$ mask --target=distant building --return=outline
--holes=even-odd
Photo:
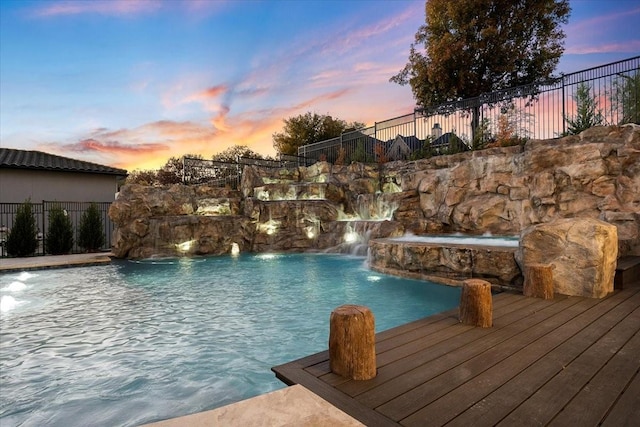
[[[399,160],[406,160],[410,159],[413,153],[422,149],[425,142],[413,135],[409,136],[397,135],[395,139],[388,142],[389,145],[386,152],[387,158],[392,161]]]
[[[30,151],[14,149],[0,148],[0,203],[21,203],[30,198],[33,203],[44,201],[113,202],[119,184],[127,175],[127,171],[111,167],[54,155],[38,151]]]

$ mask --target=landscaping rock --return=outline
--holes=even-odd
[[[530,264],[547,264],[553,266],[553,281],[555,293],[578,296],[601,298],[613,291],[614,279],[618,250],[618,241],[617,230],[614,225],[592,218],[558,219],[549,223],[535,225],[524,230],[521,236],[519,249],[515,256],[521,269]]]

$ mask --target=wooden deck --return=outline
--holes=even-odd
[[[458,324],[456,309],[376,334],[377,378],[365,381],[350,381],[329,372],[328,351],[272,368],[278,378],[288,384],[301,384],[368,426],[402,425],[407,426],[527,426],[531,425],[574,426],[640,426],[640,284],[636,283],[601,300],[561,296],[549,301],[508,293],[494,295],[494,327],[485,329]]]

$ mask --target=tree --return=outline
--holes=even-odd
[[[255,159],[264,159],[265,157],[253,151],[244,145],[234,145],[219,153],[213,155],[212,160],[221,162],[236,163],[239,157]]]
[[[22,257],[32,255],[36,250],[38,244],[37,237],[37,231],[35,219],[33,215],[31,202],[28,198],[24,203],[19,206],[16,215],[14,223],[7,237],[6,245],[8,254],[18,257]]]
[[[567,23],[570,12],[569,0],[470,0],[462,1],[440,0],[427,0],[426,5],[426,23],[420,27],[410,48],[409,61],[403,69],[389,80],[402,85],[409,84],[419,107],[428,108],[446,102],[475,97],[487,92],[541,81],[549,78],[557,65],[564,49],[563,42],[565,35],[560,25]],[[479,106],[473,108],[472,129],[474,133],[479,124]]]
[[[125,183],[128,184],[152,185],[158,182],[157,175],[157,171],[151,170],[134,170],[128,174]]]
[[[589,85],[583,82],[577,86],[576,93],[573,97],[576,103],[577,110],[575,116],[571,117],[564,116],[567,123],[567,130],[562,135],[576,135],[587,129],[604,123],[604,118],[600,109],[598,109],[598,101],[591,96]]]
[[[71,221],[66,212],[59,204],[54,204],[49,212],[48,230],[46,236],[46,252],[55,255],[66,254],[70,252],[73,246],[73,229]]]
[[[182,182],[183,162],[182,157],[171,157],[160,170],[159,169],[156,175],[156,180],[160,185],[176,184]],[[194,155],[188,154],[184,156],[193,157]]]
[[[343,120],[334,118],[329,115],[320,115],[316,113],[308,112],[304,114],[284,119],[284,130],[280,133],[275,132],[272,136],[274,147],[279,154],[292,155],[298,155],[298,147],[329,139],[340,136],[346,129],[357,129],[365,127],[364,123],[356,122],[348,123]]]
[[[632,75],[628,75],[620,74],[613,83],[613,90],[610,97],[610,101],[613,109],[618,111],[618,124],[633,123],[640,124],[640,72],[636,72]]]
[[[103,224],[99,209],[95,203],[91,203],[87,209],[82,215],[79,226],[78,245],[82,248],[89,252],[93,252],[99,250],[103,245],[105,241],[104,230]]]

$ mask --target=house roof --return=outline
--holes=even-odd
[[[69,172],[78,172],[98,174],[104,174],[125,176],[128,174],[126,170],[111,167],[50,154],[44,152],[13,149],[4,148],[0,148],[0,168],[30,169],[54,171]]]

